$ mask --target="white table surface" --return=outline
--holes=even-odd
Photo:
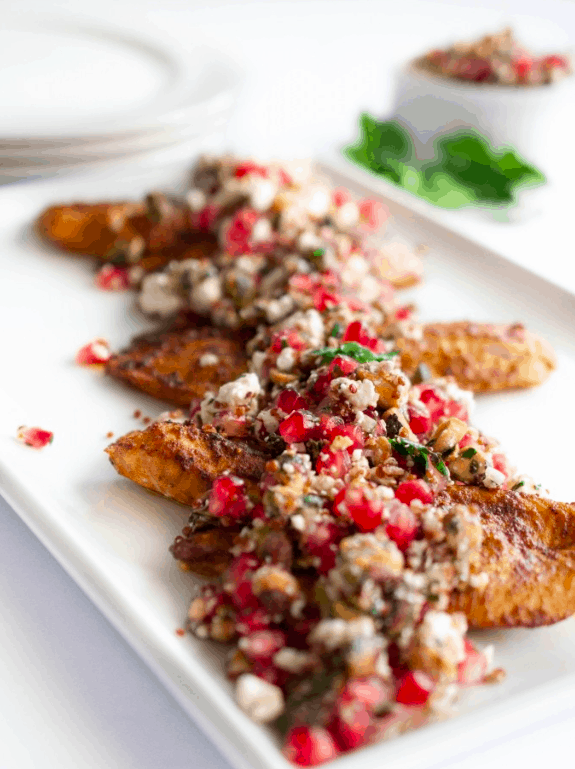
[[[545,14],[540,28],[560,29],[566,44],[575,44],[575,2],[548,0],[544,4],[517,0],[459,3],[310,0],[253,2],[164,0],[160,3],[101,0],[96,4],[67,0],[52,3],[23,1],[19,10],[36,14],[52,10],[149,29],[184,43],[200,31],[221,45],[245,67],[248,76],[241,103],[230,129],[230,144],[242,150],[291,156],[323,153],[353,137],[358,112],[364,108],[383,116],[392,98],[391,75],[398,62],[439,41],[472,35],[477,28],[500,25],[522,13],[524,23],[536,23],[527,17]],[[8,506],[0,498],[0,529],[3,546],[0,591],[4,633],[0,634],[0,769],[142,769],[228,768],[225,761]],[[563,172],[554,175],[551,196],[542,214],[522,224],[504,225],[471,216],[467,232],[549,277],[575,290],[571,200],[575,156],[564,159]],[[0,186],[0,248],[10,248],[26,224],[47,203],[113,190],[116,197],[171,180],[178,152],[154,165],[132,164],[57,179]],[[542,720],[539,727],[494,744],[486,733],[484,751],[423,769],[478,769],[488,764],[495,769],[515,764],[528,769],[572,756],[575,707],[559,722]]]

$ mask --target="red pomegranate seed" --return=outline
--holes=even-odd
[[[543,58],[541,63],[543,67],[548,69],[559,68],[567,68],[568,64],[567,60],[563,57],[555,55],[551,55]]]
[[[417,435],[422,435],[431,430],[432,425],[432,421],[431,417],[419,413],[412,409],[408,409],[410,429]]]
[[[306,400],[293,389],[288,388],[282,391],[279,395],[275,406],[282,412],[287,415],[291,414],[294,410],[303,410],[307,409],[309,405]]]
[[[267,178],[269,174],[268,173],[268,169],[265,167],[257,164],[253,162],[248,161],[240,164],[236,167],[234,176],[237,178],[241,178],[247,175],[251,174],[260,176],[263,178]]]
[[[344,333],[343,340],[344,342],[349,341],[353,341],[366,346],[370,339],[370,335],[360,321],[352,321],[347,327]]]
[[[403,678],[400,683],[396,696],[396,701],[404,705],[413,706],[424,705],[427,701],[434,687],[434,682],[424,671],[409,671]]]
[[[465,639],[465,658],[458,666],[458,682],[464,686],[470,686],[482,683],[487,672],[487,660],[484,654],[478,651],[468,639]]]
[[[343,187],[334,189],[332,194],[332,198],[334,205],[338,208],[342,206],[346,203],[352,200],[350,191]]]
[[[305,343],[299,334],[295,331],[291,329],[285,329],[280,332],[273,335],[270,348],[272,352],[279,353],[287,346],[299,351],[305,348]]]
[[[323,450],[320,454],[316,462],[315,469],[318,474],[328,475],[334,478],[343,478],[349,470],[351,466],[350,454],[346,451],[337,451]]]
[[[445,413],[446,401],[438,395],[434,389],[425,386],[420,392],[419,397],[422,403],[423,403],[427,406],[432,422],[436,422]]]
[[[358,206],[360,214],[360,221],[365,229],[376,230],[385,222],[389,215],[389,210],[380,202],[376,200],[365,199],[359,202]]]
[[[228,476],[222,476],[214,481],[209,497],[209,513],[215,516],[227,516],[235,518],[241,517],[246,513],[247,505],[247,500],[243,482]]]
[[[519,79],[524,79],[528,75],[531,70],[533,66],[533,61],[530,57],[526,56],[522,56],[511,63]]]
[[[345,699],[340,697],[335,709],[335,713],[330,722],[328,727],[339,749],[343,751],[351,750],[358,747],[364,743],[373,720],[365,704],[358,700],[350,698]]]
[[[330,378],[344,377],[353,372],[358,367],[358,363],[353,359],[339,356],[334,358],[329,367],[329,374]]]
[[[319,432],[321,436],[331,441],[332,436],[335,429],[344,425],[343,419],[340,417],[334,416],[330,414],[322,413],[320,416]]]
[[[467,422],[469,418],[468,412],[466,407],[464,404],[453,401],[447,401],[445,408],[445,416],[453,417],[457,417],[463,421]]]
[[[410,306],[406,305],[397,309],[395,313],[395,319],[398,321],[402,321],[406,320],[410,318],[412,314],[412,310]]]
[[[314,307],[319,312],[323,312],[342,303],[342,297],[336,292],[331,292],[324,288],[320,287],[314,291],[313,298]]]
[[[425,504],[432,504],[434,496],[428,484],[422,480],[411,480],[399,484],[395,491],[395,495],[398,500],[408,505],[416,498]]]
[[[468,432],[461,440],[458,445],[460,449],[463,449],[470,445],[473,441],[472,437]]]
[[[333,759],[338,755],[338,750],[332,737],[327,730],[319,727],[298,726],[291,729],[286,738],[283,749],[284,756],[293,763],[299,766],[315,766]]]
[[[53,442],[54,434],[51,432],[38,427],[31,427],[21,426],[17,432],[17,439],[26,445],[36,449],[41,449]]]
[[[334,513],[345,518],[352,518],[360,531],[365,532],[373,531],[377,526],[381,524],[382,510],[381,502],[366,499],[361,488],[355,487],[340,490],[336,496],[334,502]]]
[[[98,338],[89,343],[84,346],[77,352],[75,360],[78,365],[97,365],[106,363],[110,359],[111,355],[108,343],[105,339]]]
[[[410,508],[398,501],[390,503],[389,508],[389,520],[386,526],[386,532],[390,539],[394,541],[399,549],[403,551],[407,549],[417,534],[417,523],[415,517]]]
[[[250,209],[240,209],[236,214],[228,227],[224,237],[224,242],[227,252],[232,256],[238,256],[251,253],[250,239],[253,228],[259,217],[258,211]]]
[[[355,449],[364,447],[365,442],[365,438],[359,426],[354,424],[346,424],[344,425],[338,425],[333,428],[329,434],[329,440],[332,441],[338,436],[349,438],[353,442],[346,449],[350,455]]]
[[[278,630],[260,630],[246,636],[241,640],[239,645],[241,649],[249,659],[261,659],[259,658],[271,659],[275,653],[286,645],[286,637],[284,633]]]
[[[239,615],[236,620],[236,628],[239,634],[245,636],[251,635],[257,631],[267,629],[270,622],[269,616],[265,610],[262,607],[254,609],[249,609]]]
[[[304,442],[313,438],[317,431],[317,424],[310,415],[300,411],[295,411],[279,424],[279,433],[287,444]]]
[[[120,267],[110,264],[106,264],[97,272],[95,280],[95,284],[99,289],[109,291],[121,291],[129,289],[132,284],[129,276],[129,272],[127,268]]]
[[[499,453],[494,453],[492,456],[493,465],[495,469],[504,474],[507,479],[509,475],[509,471],[506,458],[503,454]]]

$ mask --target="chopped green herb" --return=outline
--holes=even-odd
[[[337,337],[341,336],[341,328],[340,324],[336,322],[333,327],[329,335],[331,337]]]
[[[388,438],[393,449],[401,456],[407,457],[408,456],[412,458],[417,468],[424,473],[427,471],[430,460],[439,472],[444,476],[449,477],[449,471],[442,459],[441,456],[427,447],[408,440],[403,438]]]
[[[322,257],[325,253],[325,249],[321,248],[317,249],[316,248],[313,252],[313,256],[317,258],[318,258]]]
[[[288,342],[286,339],[282,339],[281,342],[281,348],[282,350],[288,347]]]
[[[516,491],[525,485],[525,483],[524,481],[520,481],[512,487],[511,491]]]
[[[477,450],[472,447],[469,448],[462,452],[461,456],[465,458],[472,458],[477,452]]]
[[[312,351],[316,355],[321,356],[326,361],[330,361],[339,356],[347,356],[352,358],[361,363],[376,361],[384,361],[389,360],[398,355],[399,351],[394,351],[387,353],[378,354],[374,353],[366,347],[356,342],[347,342],[336,348],[324,348]]]

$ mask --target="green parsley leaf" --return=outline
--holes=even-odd
[[[314,257],[318,258],[322,257],[325,253],[325,249],[323,248],[319,248],[317,249],[316,249],[312,252]]]
[[[377,354],[373,352],[366,347],[356,342],[347,342],[336,348],[324,348],[312,351],[314,355],[321,356],[325,362],[330,361],[339,356],[345,356],[350,357],[361,363],[376,361],[382,361],[389,360],[398,355],[400,351],[392,351],[388,353]]]
[[[512,487],[511,491],[516,491],[526,484],[525,483],[524,481],[520,481]]]
[[[472,447],[469,448],[462,452],[461,456],[465,458],[472,458],[477,452],[477,450]]]
[[[446,477],[449,477],[449,471],[442,459],[441,456],[427,447],[408,440],[403,438],[388,438],[393,449],[401,456],[409,456],[413,459],[416,466],[423,473],[427,471],[429,464],[430,460],[439,472]]]
[[[337,337],[341,336],[341,325],[337,322],[336,322],[333,327],[329,335],[331,337]]]

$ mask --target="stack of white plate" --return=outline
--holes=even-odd
[[[172,41],[86,23],[72,23],[58,18],[28,19],[16,17],[3,23],[0,38],[0,181],[52,175],[93,164],[131,156],[210,136],[224,127],[233,108],[240,79],[237,66],[220,52],[196,40],[184,51]]]

